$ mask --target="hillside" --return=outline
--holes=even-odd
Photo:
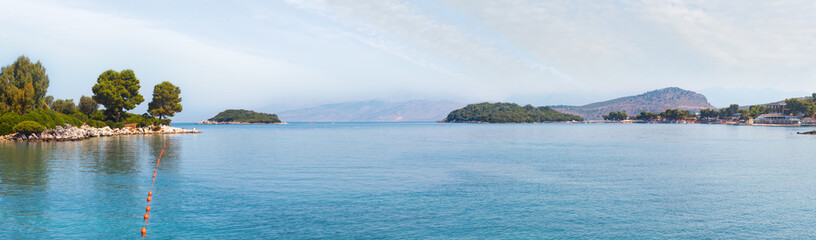
[[[549,107],[544,106],[540,107],[535,107],[528,105],[523,107],[513,103],[486,103],[470,104],[463,108],[452,111],[443,122],[461,122],[484,123],[530,123],[553,122],[576,121],[584,121],[581,117],[576,115],[561,113],[556,111]]]
[[[262,113],[256,112],[250,110],[236,109],[229,109],[231,110],[226,110],[207,120],[208,121],[201,122],[201,124],[270,124],[281,123],[277,115],[273,114]]]
[[[309,108],[286,111],[279,113],[280,117],[291,122],[387,122],[410,121],[438,121],[444,118],[451,111],[465,105],[459,103],[443,101],[423,101],[389,102],[372,100],[372,101],[349,102],[323,105],[315,107]]]
[[[705,96],[701,94],[675,87],[668,88],[651,91],[638,95],[619,98],[601,102],[593,103],[581,106],[552,106],[552,108],[560,112],[576,114],[581,116],[588,120],[595,120],[602,119],[602,115],[607,114],[612,111],[622,111],[632,115],[637,114],[643,111],[658,113],[668,109],[676,109],[693,111],[697,111],[708,108],[715,108],[709,104]]]

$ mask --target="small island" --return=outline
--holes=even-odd
[[[215,116],[205,121],[200,122],[197,124],[283,124],[276,114],[261,113],[249,110],[237,109],[230,109],[219,113]]]
[[[549,107],[544,106],[536,107],[529,105],[523,106],[513,103],[486,103],[470,104],[463,108],[455,110],[448,114],[447,118],[444,119],[440,122],[459,123],[535,123],[560,122],[583,121],[583,118],[577,115],[561,113]]]

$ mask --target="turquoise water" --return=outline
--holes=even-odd
[[[147,238],[268,239],[334,238],[338,239],[569,238],[816,238],[816,136],[796,135],[797,128],[749,127],[706,125],[541,124],[330,123],[292,123],[287,125],[199,126],[181,123],[176,126],[203,130],[199,135],[136,136],[99,138],[76,142],[46,143],[0,143],[0,238],[139,238],[147,191],[154,190]],[[167,145],[154,186],[150,177],[163,144]]]

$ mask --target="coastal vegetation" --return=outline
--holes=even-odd
[[[181,112],[182,110],[180,94],[180,88],[169,82],[165,81],[154,86],[153,99],[149,104],[148,111],[151,115],[160,119],[167,116],[173,117],[176,112]]]
[[[530,105],[523,106],[513,103],[486,103],[470,104],[463,108],[450,112],[444,122],[463,122],[486,123],[530,123],[553,122],[576,121],[583,121],[582,117],[575,115],[562,113],[545,106],[537,107]]]
[[[660,117],[665,120],[670,121],[677,121],[686,119],[694,116],[691,112],[686,110],[672,109],[667,109],[659,114]]]
[[[230,109],[219,113],[215,116],[202,123],[212,123],[216,124],[221,123],[237,123],[266,124],[281,123],[281,122],[276,114],[261,113],[249,110],[237,109]]]
[[[655,113],[644,111],[640,111],[642,112],[635,116],[635,119],[645,121],[655,120],[658,119],[659,115]]]
[[[22,121],[13,127],[13,131],[25,134],[37,133],[40,132],[45,131],[45,127],[39,123],[32,121]]]
[[[154,106],[151,113],[137,114],[128,113],[127,110],[131,110],[144,101],[143,97],[139,94],[140,84],[133,70],[125,70],[118,72],[111,70],[106,71],[99,75],[97,82],[92,88],[94,95],[81,97],[77,105],[73,99],[56,99],[52,96],[47,95],[47,90],[51,82],[42,63],[38,61],[32,62],[27,56],[20,56],[11,64],[0,68],[0,136],[16,132],[27,133],[31,130],[40,130],[35,123],[47,130],[68,124],[76,127],[80,126],[122,128],[127,124],[131,124],[142,127],[152,125],[169,124],[170,120],[163,117],[171,117],[182,109],[180,104],[179,89],[168,82],[163,82],[155,87],[153,101],[149,105]],[[99,103],[106,107],[99,110]]]
[[[608,115],[604,115],[602,116],[604,120],[615,121],[627,120],[628,116],[625,112],[617,111],[612,111],[614,112],[610,112]]]

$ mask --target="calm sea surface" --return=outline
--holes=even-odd
[[[44,143],[0,143],[0,238],[96,238],[107,239],[140,238],[147,192],[154,190],[147,238],[272,239],[333,238],[341,239],[556,238],[816,238],[816,136],[795,135],[802,128],[746,127],[710,125],[529,124],[346,123],[292,123],[285,125],[206,126],[187,124],[175,125],[204,131],[197,135],[135,136],[99,138],[76,142]],[[163,144],[167,146],[158,171],[156,183],[151,185],[151,176]]]

